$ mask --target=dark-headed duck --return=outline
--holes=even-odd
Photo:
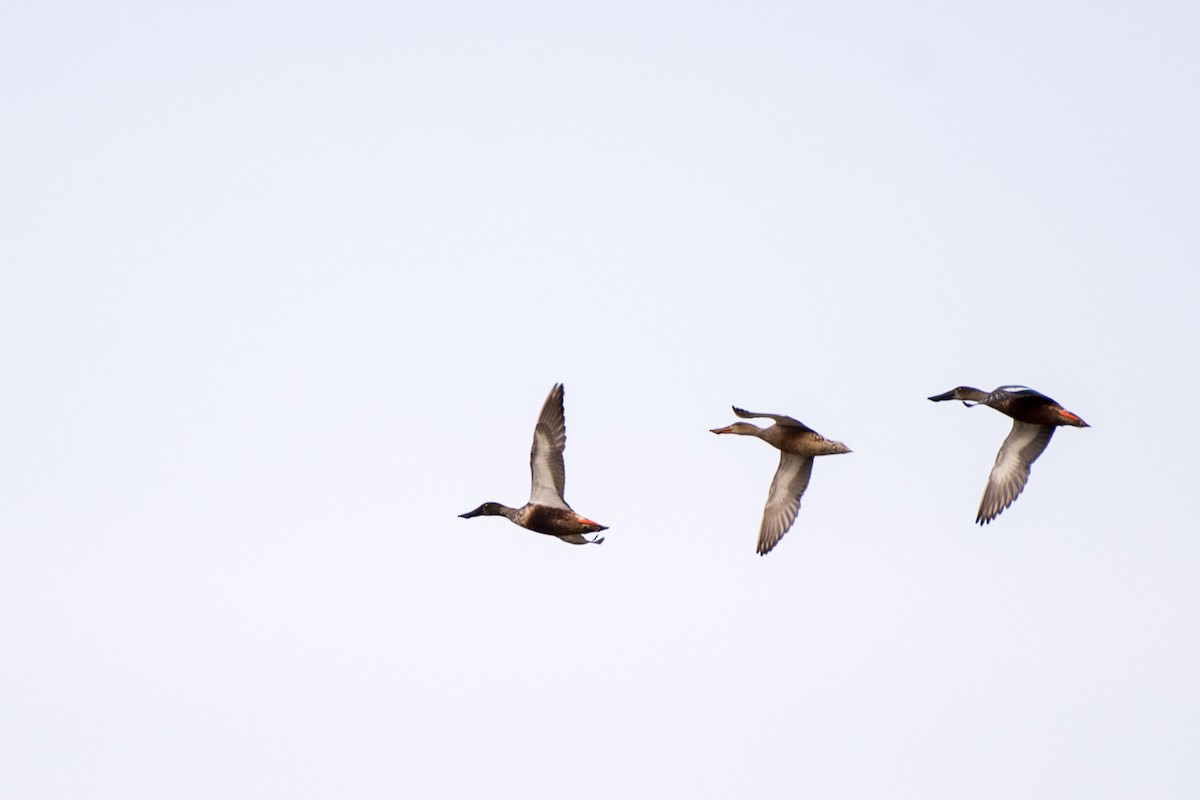
[[[960,400],[967,406],[982,404],[993,408],[1014,419],[1012,430],[1000,448],[977,514],[976,522],[981,525],[989,523],[1014,502],[1023,490],[1028,480],[1032,464],[1046,448],[1057,426],[1091,427],[1078,416],[1044,394],[1024,386],[1004,385],[988,393],[972,387],[960,386],[948,392],[927,398],[932,401]]]
[[[565,473],[563,454],[566,439],[562,384],[555,384],[546,399],[536,424],[531,453],[532,488],[529,502],[520,508],[511,508],[497,502],[487,502],[472,511],[459,515],[465,519],[483,515],[503,516],[518,525],[533,531],[553,536],[572,544],[602,543],[605,537],[597,536],[589,539],[584,534],[595,534],[608,528],[574,512],[564,499]]]

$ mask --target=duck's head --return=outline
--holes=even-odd
[[[737,422],[725,427],[716,429],[710,429],[713,434],[729,434],[750,435],[757,436],[761,434],[762,429],[753,424],[745,422]]]
[[[958,400],[964,402],[964,404],[977,403],[986,397],[987,393],[973,387],[965,386],[959,386],[952,390],[941,394],[929,397],[930,401],[938,402],[952,400]]]
[[[494,502],[486,502],[474,510],[458,515],[462,518],[471,518],[483,515],[486,516],[505,516],[503,510],[505,507],[501,504]]]

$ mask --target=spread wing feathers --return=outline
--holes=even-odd
[[[1055,430],[1054,426],[1038,425],[1014,421],[1013,428],[1000,449],[979,509],[976,521],[980,524],[988,523],[1013,503],[1024,489],[1029,477],[1032,464],[1046,448]]]
[[[738,417],[745,418],[768,418],[773,420],[781,426],[792,427],[807,431],[811,431],[812,429],[795,419],[788,416],[765,413],[755,413],[744,410],[735,406],[733,410]]]
[[[555,384],[546,399],[535,428],[531,452],[532,485],[529,503],[569,509],[564,499],[565,483],[565,469],[563,456],[566,440],[562,384]]]
[[[783,453],[771,487],[765,508],[756,551],[761,555],[768,553],[782,538],[792,525],[799,510],[801,498],[809,483],[814,459],[810,456],[801,456],[789,453]]]

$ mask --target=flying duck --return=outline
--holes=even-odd
[[[555,383],[544,403],[535,428],[530,460],[532,477],[532,487],[529,502],[520,508],[511,508],[497,502],[487,502],[472,511],[459,515],[462,519],[480,516],[504,516],[517,525],[536,532],[554,536],[565,542],[580,545],[591,543],[600,544],[605,540],[601,535],[588,539],[584,534],[595,534],[608,528],[574,512],[564,499],[565,471],[563,455],[566,440],[563,398],[564,386]]]
[[[976,522],[981,525],[989,523],[1014,502],[1023,490],[1028,480],[1032,464],[1045,450],[1057,426],[1091,427],[1078,416],[1047,396],[1027,387],[1006,384],[988,393],[972,387],[961,386],[945,393],[927,398],[932,401],[960,400],[967,406],[982,404],[993,408],[1014,419],[1012,430],[1000,448],[977,514]]]
[[[814,456],[848,453],[852,451],[842,443],[827,439],[802,423],[788,416],[764,413],[753,413],[733,406],[733,412],[740,418],[767,418],[775,421],[770,427],[761,428],[751,423],[740,422],[710,431],[715,434],[738,434],[758,437],[781,451],[780,462],[769,491],[757,545],[757,554],[764,555],[771,551],[791,527],[799,510],[801,498],[809,484]]]

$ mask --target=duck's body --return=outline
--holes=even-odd
[[[1023,386],[1005,385],[989,393],[972,387],[960,386],[948,392],[928,398],[932,401],[960,400],[967,406],[978,404],[989,406],[1014,419],[1012,430],[1000,448],[977,514],[976,522],[981,525],[989,523],[1014,502],[1027,484],[1032,464],[1046,448],[1056,428],[1060,426],[1090,427],[1086,422],[1044,394]]]
[[[562,384],[555,384],[545,401],[536,425],[530,459],[532,479],[530,502],[519,508],[512,508],[496,502],[487,502],[472,511],[459,515],[462,519],[485,515],[505,517],[516,524],[529,530],[557,537],[562,541],[574,544],[601,543],[604,537],[586,538],[585,534],[595,534],[608,528],[574,512],[563,498],[565,486],[565,469],[563,454],[566,439]]]
[[[584,534],[597,533],[608,528],[580,516],[568,508],[559,508],[546,505],[529,503],[519,508],[511,508],[499,503],[489,502],[470,512],[464,513],[459,517],[468,518],[484,515],[503,516],[520,526],[532,531],[557,537],[566,542],[574,544],[601,543],[604,538],[587,539]]]
[[[809,427],[790,417],[781,415],[749,412],[733,406],[734,413],[741,418],[767,418],[775,421],[770,427],[762,428],[752,424],[742,422],[710,431],[716,434],[734,434],[756,436],[781,451],[780,462],[769,492],[756,549],[760,556],[770,552],[791,527],[797,515],[802,497],[810,480],[814,457],[852,452],[843,443],[827,439]]]

